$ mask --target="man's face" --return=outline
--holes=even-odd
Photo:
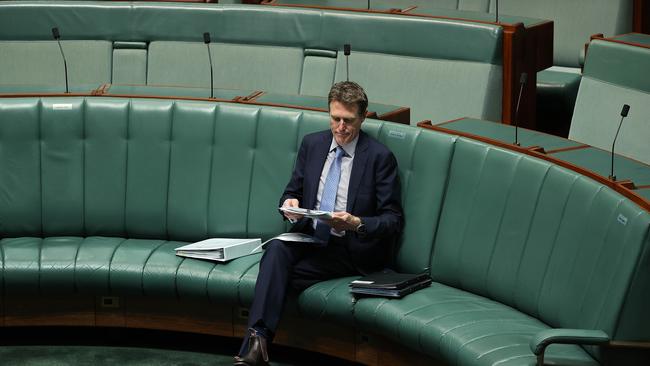
[[[358,136],[361,125],[365,118],[358,115],[358,106],[355,104],[349,105],[336,101],[332,101],[329,106],[330,120],[330,127],[336,142],[340,145],[344,145],[352,141]]]

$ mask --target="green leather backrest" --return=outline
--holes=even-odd
[[[63,59],[56,41],[0,41],[0,84],[60,85],[65,91],[65,76]],[[111,81],[111,74],[112,46],[109,41],[60,41],[67,60],[68,74],[68,81],[70,86],[89,84],[99,84]]]
[[[591,43],[588,52],[582,81],[579,89],[569,134],[569,138],[606,150],[611,151],[613,141],[621,118],[620,114],[623,104],[628,104],[630,108],[629,114],[621,127],[615,148],[616,153],[650,164],[650,106],[650,49],[611,42],[595,40]],[[643,38],[650,39],[650,35]]]
[[[629,0],[519,0],[500,0],[499,5],[499,12],[502,20],[508,22],[517,22],[516,17],[526,17],[552,20],[554,24],[554,65],[576,67],[580,66],[580,53],[584,44],[588,41],[591,35],[601,33],[610,36],[631,32],[633,24],[633,1]],[[471,12],[495,13],[497,1],[493,0],[370,0],[370,6],[377,9],[417,7],[411,13],[418,13],[461,18],[489,20],[478,14],[472,14]],[[280,0],[280,3],[307,4],[322,6],[333,6],[363,8],[367,7],[367,1],[297,0]],[[450,10],[471,11],[468,13],[449,13],[444,10]],[[530,22],[522,18],[523,23]]]
[[[497,65],[482,63],[441,59],[435,60],[413,57],[400,57],[384,54],[361,52],[355,52],[349,59],[349,73],[351,78],[363,85],[370,99],[379,103],[411,106],[411,121],[416,122],[429,119],[436,123],[457,119],[461,116],[479,116],[483,119],[496,121],[501,120],[502,80],[502,68]],[[339,52],[335,78],[336,82],[346,80],[347,75],[344,55]]]
[[[639,309],[628,308],[639,302],[646,303],[649,286],[650,214],[602,184],[547,162],[470,140],[460,138],[456,142],[437,236],[432,257],[431,272],[435,280],[495,299],[540,319],[552,327],[602,329],[618,339],[649,339],[650,328],[624,327],[618,320],[622,318],[643,317]],[[633,283],[645,292],[629,291]]]
[[[96,235],[193,241],[213,236],[268,238],[287,229],[277,211],[278,199],[290,176],[299,144],[305,134],[328,128],[328,114],[253,106],[184,101],[106,98],[72,98],[13,98],[0,100],[0,192],[6,192],[0,196],[0,237],[72,235]],[[427,270],[455,137],[402,125],[366,120],[362,128],[394,151],[399,163],[405,213],[409,218],[396,262],[403,271],[418,272]]]
[[[143,85],[147,83],[147,60],[148,56],[147,43],[143,42],[113,42],[112,69],[112,78],[111,82],[114,84],[128,84]]]
[[[589,41],[591,35],[601,33],[610,36],[631,32],[633,18],[632,13],[633,1],[627,0],[546,0],[542,1],[536,0],[503,0],[499,2],[501,14],[519,15],[552,20],[554,24],[554,65],[573,67],[580,67],[580,54],[585,43]],[[492,0],[490,6],[490,11],[494,12],[496,1]]]
[[[440,19],[427,19],[386,14],[372,14],[276,7],[206,4],[143,3],[69,2],[64,4],[23,1],[19,2],[0,2],[0,39],[32,41],[50,39],[50,24],[58,24],[63,39],[88,39],[107,40],[105,63],[108,77],[92,81],[134,84],[143,83],[143,77],[148,85],[209,86],[208,52],[202,41],[202,33],[210,32],[215,87],[223,89],[263,90],[277,93],[325,96],[332,83],[347,78],[346,65],[342,51],[344,44],[351,44],[350,78],[362,83],[373,100],[379,103],[411,107],[411,119],[414,123],[426,119],[439,122],[464,116],[500,120],[502,104],[502,28],[496,25]],[[18,82],[42,80],[27,70],[14,79]],[[24,42],[37,50],[40,43]],[[18,60],[23,56],[16,54],[9,59]],[[107,25],[106,18],[115,20]]]
[[[243,89],[266,90],[289,94],[296,94],[300,93],[300,87],[303,64],[303,52],[302,48],[290,47],[236,44],[212,43],[210,47],[214,73],[214,87],[228,89]],[[174,85],[204,87],[209,87],[210,81],[210,67],[207,48],[205,44],[196,42],[180,42],[158,41],[150,43],[148,58],[147,83],[155,85]]]

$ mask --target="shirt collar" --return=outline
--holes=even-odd
[[[341,148],[345,151],[346,155],[346,156],[353,158],[355,153],[358,140],[359,139],[359,135],[357,135],[353,140],[348,143],[344,145],[341,145]],[[333,136],[332,139],[330,146],[329,152],[331,152],[338,146],[339,146]]]

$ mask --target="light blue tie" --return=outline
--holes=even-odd
[[[331,212],[334,211],[337,193],[341,172],[341,165],[342,159],[346,152],[338,145],[336,148],[336,156],[330,167],[323,189],[319,210]],[[330,231],[330,226],[319,220],[317,224],[314,236],[319,239],[325,242],[329,241]]]

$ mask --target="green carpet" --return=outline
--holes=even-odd
[[[0,347],[0,359],[3,366],[54,366],[87,365],[157,366],[179,365],[177,366],[222,365],[232,365],[232,356],[218,355],[204,353],[141,348],[88,346],[12,346],[8,347]],[[279,366],[284,364],[274,363]]]
[[[232,365],[234,353],[239,349],[240,339],[183,333],[127,329],[38,327],[0,328],[0,366],[75,366],[79,365],[106,366],[195,366],[204,365],[221,366]],[[272,366],[354,366],[358,364],[323,355],[291,348],[273,345],[270,352]]]

